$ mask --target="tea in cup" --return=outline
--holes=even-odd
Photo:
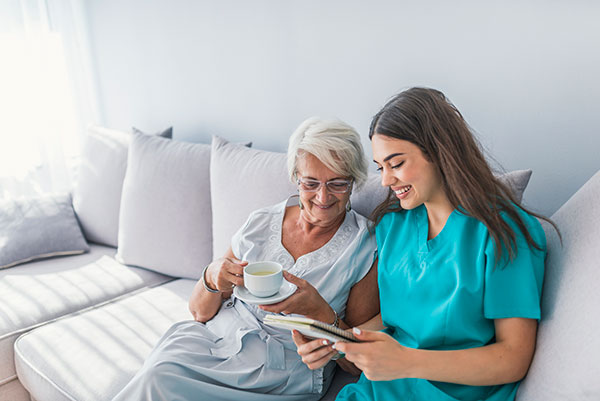
[[[244,285],[251,294],[257,297],[268,297],[276,294],[279,290],[283,282],[282,265],[276,262],[266,261],[259,262],[252,262],[245,266],[243,271]]]

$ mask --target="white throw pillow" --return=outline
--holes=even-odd
[[[239,144],[231,143],[213,135],[210,168],[210,180],[213,217],[213,256],[222,257],[230,245],[233,235],[247,219],[251,212],[260,208],[278,203],[297,192],[296,186],[289,181],[286,166],[287,161],[285,153],[271,152],[249,148]]]
[[[123,189],[120,212],[117,259],[122,263],[143,267],[172,276],[198,279],[203,268],[212,258],[211,229],[212,225],[209,174],[211,149],[209,145],[183,142],[145,135],[135,134],[129,148],[128,164]]]
[[[126,173],[128,148],[132,135],[131,133],[94,126],[89,126],[82,150],[81,161],[77,173],[76,185],[73,190],[73,206],[82,227],[83,233],[88,241],[117,247],[119,211],[123,181]],[[172,138],[172,128],[170,128],[158,134],[163,137]]]

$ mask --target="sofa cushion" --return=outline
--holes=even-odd
[[[374,209],[382,202],[384,201],[388,193],[388,187],[381,186],[381,177],[379,173],[369,172],[367,179],[364,185],[360,188],[354,189],[350,199],[351,203],[351,207],[357,212],[365,217],[369,217]]]
[[[174,323],[190,318],[187,301],[195,284],[192,280],[180,279],[74,316],[70,316],[21,336],[15,344],[15,357],[19,378],[37,401],[51,400],[56,401],[89,400],[100,401],[112,399],[129,381],[139,369],[163,333]],[[358,379],[339,370],[323,400],[333,400],[343,385]]]
[[[80,314],[62,319],[21,336],[15,344],[15,357],[19,379],[37,401],[90,400],[98,401],[109,400],[120,391],[140,368],[154,346],[166,330],[175,322],[191,318],[187,302],[195,284],[193,280],[180,279]]]
[[[532,172],[531,168],[526,170],[516,170],[508,172],[502,173],[496,173],[496,176],[513,191],[514,196],[516,197],[517,201],[521,202],[525,190],[529,182]]]
[[[209,176],[210,156],[210,145],[184,142],[149,136],[135,134],[129,149],[128,165],[123,187],[119,224],[118,250],[117,259],[123,263],[139,266],[177,277],[198,278],[202,269],[212,258],[212,224]]]
[[[73,210],[70,195],[51,195],[15,200],[0,200],[0,269],[37,259],[54,256],[79,254],[88,251],[89,247],[83,236]]]
[[[10,269],[0,270],[0,383],[14,377],[13,344],[18,336],[38,326],[65,315],[100,304],[138,289],[159,284],[172,279],[149,271],[125,266],[117,262],[111,257],[115,252],[114,248],[91,244],[90,253],[47,259],[17,266]]]
[[[122,187],[127,165],[128,146],[131,139],[131,133],[95,126],[90,126],[84,139],[80,164],[77,171],[77,177],[73,192],[73,206],[82,226],[83,231],[88,241],[115,247],[117,246],[119,211]],[[158,134],[169,139],[172,135],[172,127]]]
[[[36,401],[31,399],[29,394],[17,378],[16,378],[7,382],[0,384],[0,401]]]
[[[171,139],[173,136],[173,127],[168,127],[168,128],[162,131],[155,132],[155,133],[149,135],[159,136],[165,138]],[[132,127],[132,132],[136,134],[141,134],[148,135],[150,134],[146,132],[137,128],[138,127]]]
[[[296,187],[288,179],[285,154],[249,148],[239,144],[232,143],[213,135],[210,168],[210,186],[213,222],[212,234],[213,238],[213,256],[218,257],[223,255],[229,247],[232,236],[246,220],[249,214],[255,210],[281,201],[293,194],[297,193]]]
[[[556,233],[548,224],[544,225],[547,237],[548,253],[542,299],[542,317],[538,330],[536,350],[530,370],[519,389],[517,399],[529,401],[600,400],[600,365],[597,360],[600,353],[600,322],[597,318],[600,305],[600,293],[597,288],[600,278],[600,193],[600,170],[551,217],[558,226],[562,236],[562,246]]]

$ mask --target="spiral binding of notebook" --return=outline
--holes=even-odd
[[[309,337],[316,338],[325,338],[333,342],[340,341],[358,342],[359,340],[350,332],[323,322],[311,319],[301,317],[274,315],[266,315],[263,322],[268,325],[288,329],[294,329]]]

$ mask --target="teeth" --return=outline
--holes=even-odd
[[[408,191],[413,187],[409,185],[409,186],[404,187],[396,191],[395,192],[396,195],[399,195],[404,193]]]

